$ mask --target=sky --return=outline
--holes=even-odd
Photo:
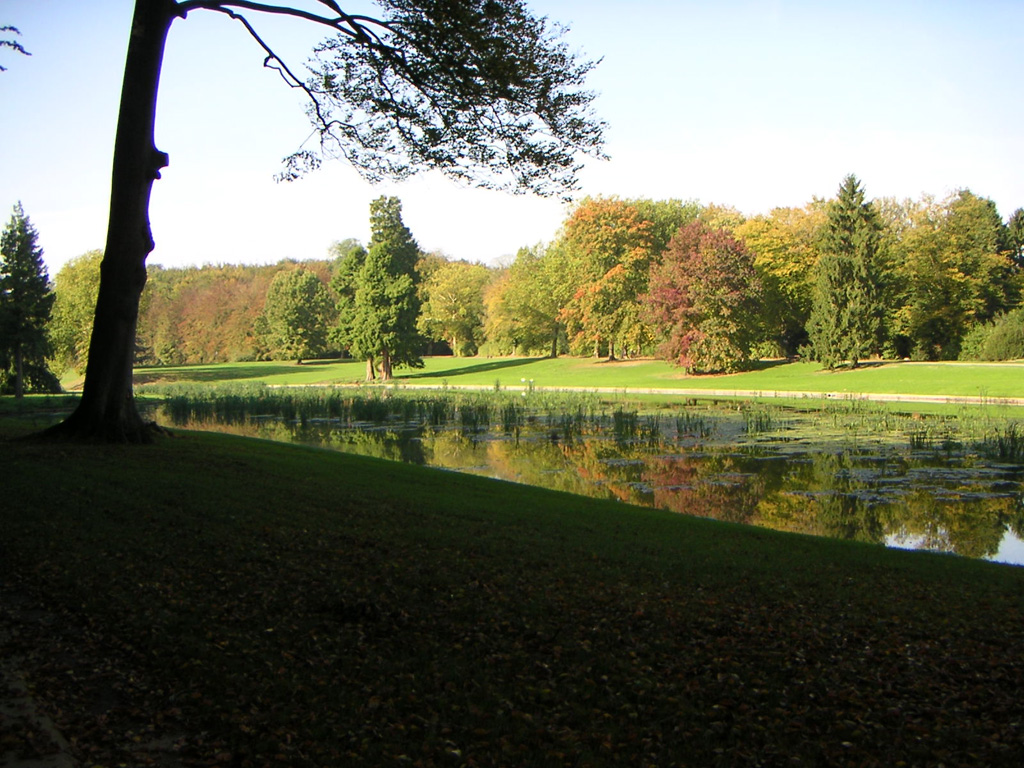
[[[1024,99],[1019,98],[1018,79],[1024,68],[1024,3],[1020,0],[703,0],[527,0],[533,12],[570,27],[564,40],[585,59],[602,59],[588,80],[598,116],[607,122],[607,161],[586,161],[579,195],[692,200],[733,206],[749,216],[834,196],[845,174],[856,173],[869,197],[940,198],[964,188],[995,201],[1004,219],[1024,204]],[[213,12],[196,12],[173,25],[165,54],[157,116],[157,147],[170,155],[170,164],[154,187],[150,212],[156,246],[148,263],[175,266],[326,258],[332,243],[348,238],[369,241],[369,202],[383,194],[401,198],[404,220],[423,250],[490,264],[508,263],[520,247],[553,240],[569,210],[561,200],[478,190],[430,174],[402,183],[369,184],[339,161],[293,184],[274,182],[282,160],[311,135],[300,97],[262,66],[263,54],[241,25]],[[36,227],[51,276],[68,260],[104,245],[113,140],[133,0],[0,0],[0,25],[15,25],[31,58],[0,48],[0,104],[0,213],[5,223],[18,200]],[[323,33],[311,24],[254,15],[255,25],[293,68],[300,68]],[[353,0],[342,7],[364,9],[370,0]]]

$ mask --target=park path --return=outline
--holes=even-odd
[[[829,392],[769,390],[678,388],[610,387],[531,387],[514,385],[501,388],[510,391],[536,391],[639,395],[654,395],[685,398],[696,397],[775,398],[793,399],[917,403],[1024,406],[1024,398],[980,396]],[[396,382],[391,385],[404,390],[426,390],[453,389],[469,391],[487,391],[495,389],[493,385],[412,384]]]

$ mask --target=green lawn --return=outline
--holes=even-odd
[[[813,363],[765,363],[757,370],[732,375],[712,376],[687,376],[666,363],[654,360],[609,362],[585,358],[463,358],[439,357],[425,359],[424,369],[399,369],[396,382],[402,384],[488,386],[522,386],[531,380],[535,386],[559,388],[674,389],[780,391],[858,393],[878,393],[1002,397],[1024,397],[1024,364],[910,363],[905,362],[863,366],[857,369],[828,372]],[[355,384],[363,381],[365,366],[360,362],[312,362],[299,366],[289,362],[246,363],[168,368],[143,368],[136,371],[136,383],[181,382],[261,381],[274,385]]]
[[[1024,753],[1024,570],[969,560],[774,533],[417,467],[216,434],[183,433],[148,447],[55,445],[0,440],[4,485],[0,529],[0,656],[23,656],[23,670],[43,709],[56,719],[81,765],[403,766],[1019,765]],[[28,427],[10,417],[0,419],[0,437],[22,433]]]

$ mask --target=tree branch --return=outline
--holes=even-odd
[[[522,0],[464,0],[452,3],[429,0],[381,0],[385,18],[346,14],[339,0],[316,0],[323,13],[260,0],[175,0],[176,12],[183,16],[194,10],[212,10],[240,22],[265,53],[264,67],[275,70],[289,87],[300,89],[309,100],[308,115],[319,138],[319,152],[302,147],[288,158],[279,179],[293,179],[318,166],[324,156],[344,157],[368,179],[403,178],[421,168],[438,168],[453,177],[487,186],[500,175],[513,179],[517,191],[530,190],[543,194],[573,189],[580,166],[574,161],[577,151],[600,158],[604,124],[591,117],[588,108],[595,94],[577,89],[594,62],[577,62],[558,40],[565,27],[548,28],[545,19],[531,17]],[[250,21],[254,13],[287,16],[316,24],[335,33],[313,50],[320,65],[305,82],[279,57]]]
[[[21,44],[14,40],[10,39],[0,39],[0,48],[10,48],[16,52],[27,56],[31,55]],[[0,32],[10,32],[20,36],[20,31],[15,27],[8,25],[0,26]],[[6,67],[0,65],[0,71],[7,71]],[[331,0],[325,0],[328,2]]]
[[[262,13],[288,16],[313,22],[330,28],[354,39],[367,42],[373,40],[379,42],[381,38],[369,28],[376,27],[394,32],[394,28],[386,22],[373,17],[346,14],[334,0],[316,0],[339,15],[332,17],[323,16],[301,9],[258,2],[251,0],[185,0],[177,4],[183,16],[193,10],[209,10],[227,13],[234,18],[240,18],[231,13],[231,8]]]

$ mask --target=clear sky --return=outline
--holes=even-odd
[[[962,187],[995,200],[1004,219],[1024,203],[1024,101],[1019,94],[1019,77],[1024,71],[1024,3],[1020,0],[703,0],[531,0],[535,12],[570,26],[570,48],[602,62],[591,76],[598,114],[608,122],[608,162],[588,162],[581,194],[690,199],[733,206],[750,215],[833,195],[846,173],[856,173],[870,197],[942,197]],[[149,261],[169,266],[210,263],[258,263],[324,257],[331,243],[349,237],[368,240],[369,201],[384,193],[401,197],[405,221],[422,247],[458,258],[494,263],[512,256],[519,247],[553,239],[567,211],[560,201],[461,188],[441,177],[425,176],[403,184],[370,185],[338,162],[295,184],[274,184],[280,161],[310,135],[299,97],[262,66],[262,53],[240,25],[214,13],[198,12],[174,23],[166,53],[157,118],[157,144],[172,160],[154,189],[151,216],[157,246]],[[19,199],[39,231],[51,275],[67,260],[104,244],[114,128],[133,0],[0,0],[0,23],[17,26],[30,58],[0,49],[0,101],[0,212],[4,222]],[[309,25],[254,16],[259,29],[298,68],[323,33]]]

